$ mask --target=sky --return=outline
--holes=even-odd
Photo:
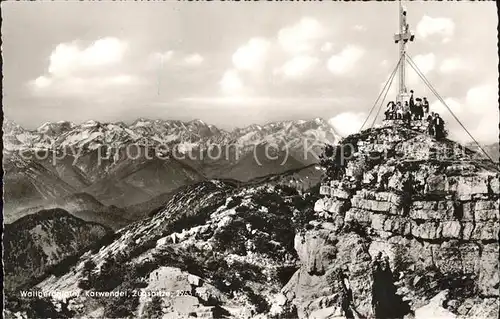
[[[35,128],[48,121],[68,120],[78,123],[91,119],[107,122],[130,122],[138,118],[191,120],[199,119],[225,129],[283,120],[325,118],[342,134],[349,134],[359,129],[398,60],[398,47],[392,39],[398,29],[398,4],[391,2],[204,2],[86,2],[2,2],[3,78],[4,116],[27,128]],[[415,33],[415,41],[408,45],[408,54],[475,138],[488,143],[498,141],[498,90],[497,16],[495,2],[405,2],[410,27]],[[408,68],[407,83],[417,96],[427,96],[433,109],[441,114],[453,137],[461,141],[470,140],[449,113],[412,70]],[[387,99],[395,99],[397,79],[393,81]]]

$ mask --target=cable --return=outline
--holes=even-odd
[[[405,57],[409,59],[408,60],[409,64],[420,77],[429,88],[443,105],[444,105],[451,114],[460,125],[476,144],[478,147],[484,154],[493,164],[497,165],[490,156],[486,152],[482,147],[467,129],[461,122],[458,118],[452,111],[446,103],[432,85],[425,77],[422,73],[418,68],[410,56],[408,56],[405,52]]]
[[[393,81],[396,74],[396,72],[395,71],[392,75],[392,76],[390,79],[389,86],[388,86],[383,98],[383,99],[379,107],[376,115],[370,127],[370,129],[373,128],[373,127],[380,112],[382,108],[383,104],[385,101],[387,95],[392,84],[392,80]],[[399,62],[396,68],[398,67],[400,63]],[[400,61],[401,63],[401,58]]]
[[[367,122],[377,104],[380,98],[388,84],[390,79],[393,78],[403,58],[403,56],[401,56],[399,60],[391,74],[389,78],[386,82],[382,90],[377,98],[368,115],[368,116],[363,123],[359,130],[360,131],[362,130],[364,126]]]
[[[394,77],[397,70],[402,60],[403,56],[401,56],[399,60],[391,74],[389,78],[386,82],[384,86],[376,100],[370,111],[370,112],[364,122],[360,129],[360,132],[368,120],[376,106],[381,96],[385,90],[389,82]]]

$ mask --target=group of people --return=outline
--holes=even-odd
[[[434,112],[433,112],[427,116],[428,127],[428,131],[429,135],[433,136],[437,139],[442,139],[445,135],[444,122],[443,120],[438,113]]]
[[[428,125],[428,133],[436,138],[440,138],[444,137],[444,122],[438,113],[432,112],[429,115],[429,103],[426,97],[414,99],[414,91],[412,90],[409,92],[411,93],[409,101],[405,101],[403,105],[400,101],[396,102],[391,101],[387,104],[387,108],[385,112],[385,120],[404,120],[409,127],[411,120],[426,120]]]
[[[398,119],[410,121],[411,120],[422,120],[425,115],[429,113],[429,103],[426,97],[414,99],[414,91],[412,90],[409,92],[411,93],[409,101],[405,101],[404,105],[399,101],[395,104],[393,100],[387,104],[387,108],[385,113],[386,117],[386,120],[393,120]]]

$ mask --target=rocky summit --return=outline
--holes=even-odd
[[[447,139],[438,141],[422,132],[420,127],[406,127],[397,121],[347,137],[338,147],[328,147],[321,162],[328,171],[320,189],[321,197],[315,204],[315,219],[309,223],[309,230],[294,239],[301,266],[283,289],[279,307],[281,313],[295,309],[299,318],[340,318],[350,314],[362,318],[442,317],[424,307],[432,307],[447,314],[446,318],[497,318],[499,306],[499,175],[496,167],[476,158],[476,154]],[[386,273],[377,275],[377,258],[387,261]]]

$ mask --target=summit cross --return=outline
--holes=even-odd
[[[406,84],[405,64],[406,64],[405,54],[406,52],[406,45],[408,41],[412,42],[414,39],[414,33],[409,30],[409,25],[406,19],[407,12],[405,8],[401,5],[401,0],[399,0],[399,33],[394,35],[394,40],[397,45],[399,42],[399,57],[401,58],[401,62],[399,65],[399,87],[397,99],[399,101],[404,101],[408,94]]]

